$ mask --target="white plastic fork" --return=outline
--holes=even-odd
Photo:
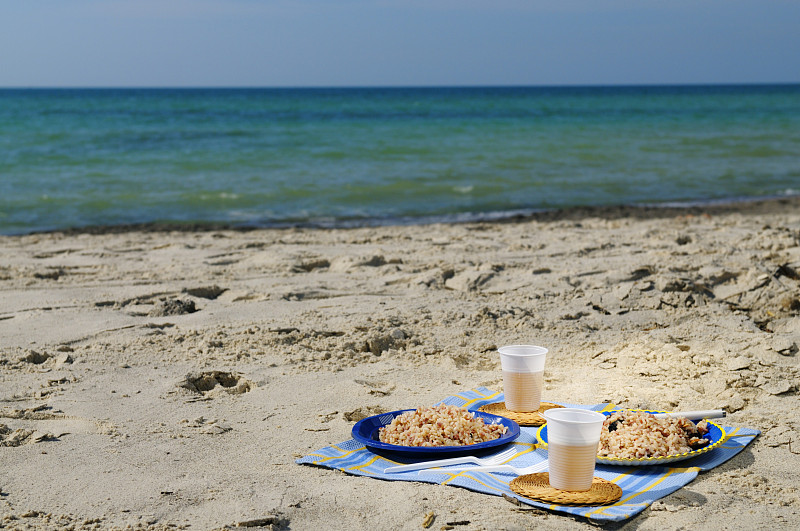
[[[547,470],[548,466],[548,462],[544,461],[540,463],[526,467],[516,467],[509,465],[500,465],[469,467],[456,467],[443,470],[426,469],[418,471],[418,474],[436,472],[434,473],[449,472],[463,472],[468,471],[495,472],[516,474],[518,476],[540,472]]]
[[[384,473],[394,473],[410,471],[450,465],[465,464],[473,464],[489,466],[494,465],[498,465],[512,458],[517,454],[516,448],[508,448],[502,452],[486,458],[480,458],[473,456],[468,456],[415,463],[385,468]]]

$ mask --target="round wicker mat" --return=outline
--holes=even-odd
[[[507,409],[504,402],[496,402],[479,407],[479,411],[504,417],[514,421],[521,426],[540,426],[546,423],[545,418],[541,414],[548,409],[564,407],[559,405],[547,402],[541,402],[539,410],[531,412],[523,412],[511,411]]]
[[[593,478],[590,490],[581,492],[558,490],[549,485],[549,472],[544,472],[520,476],[511,481],[510,486],[512,491],[523,496],[539,501],[549,502],[561,505],[602,505],[614,502],[620,499],[623,491],[619,486],[611,482],[597,477]]]

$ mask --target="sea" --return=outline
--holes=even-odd
[[[665,206],[742,201],[800,194],[800,84],[774,85],[359,88],[0,89],[0,234],[12,235],[44,231],[132,225],[264,227],[307,226],[335,227],[481,220],[575,207],[632,205]]]

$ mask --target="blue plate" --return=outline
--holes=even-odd
[[[726,437],[725,429],[707,419],[709,431],[704,437],[710,439],[710,443],[706,446],[695,451],[660,457],[653,457],[636,459],[626,458],[613,458],[605,456],[597,456],[596,462],[601,464],[620,465],[631,465],[635,466],[648,465],[660,465],[692,458],[699,455],[709,452],[722,444]],[[547,442],[547,425],[545,424],[538,429],[537,434],[538,439],[546,448]],[[644,411],[650,413],[665,413],[662,411],[626,409],[626,411]],[[619,410],[600,412],[608,416],[619,411]]]
[[[478,411],[472,411],[476,417],[483,418],[487,424],[501,424],[508,428],[505,434],[497,439],[476,444],[456,446],[422,447],[404,446],[384,443],[379,440],[378,432],[379,428],[390,424],[394,418],[404,413],[416,411],[414,409],[407,409],[376,415],[363,419],[355,424],[352,430],[352,437],[377,453],[386,452],[406,454],[410,456],[421,457],[432,455],[455,456],[461,454],[473,454],[478,455],[484,450],[491,450],[511,442],[520,435],[520,427],[516,422],[503,417]]]

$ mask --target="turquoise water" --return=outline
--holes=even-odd
[[[463,219],[575,206],[718,201],[800,193],[800,85],[742,86],[299,89],[118,89],[0,90],[0,233],[8,234],[86,226],[173,222],[216,222],[251,225],[387,223]]]

